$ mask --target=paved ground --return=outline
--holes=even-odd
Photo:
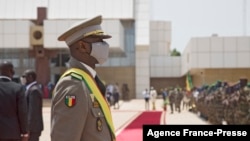
[[[111,110],[113,118],[115,129],[117,134],[138,115],[142,112],[145,111],[145,104],[143,99],[132,99],[134,100],[126,101],[120,101],[120,108],[118,109],[114,109],[111,106]],[[204,125],[208,124],[207,122],[199,118],[199,116],[186,110],[184,110],[179,113],[175,112],[174,114],[170,114],[169,110],[168,112],[162,114],[162,120],[161,124],[166,124],[185,125],[189,124],[196,125]],[[44,100],[44,106],[43,110],[44,122],[45,128],[41,136],[40,141],[50,141],[50,100],[45,99],[47,100]],[[162,99],[158,99],[156,102],[156,110],[158,111],[162,111]],[[163,116],[164,117],[166,118],[164,120]]]

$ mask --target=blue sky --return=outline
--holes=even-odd
[[[250,0],[152,0],[151,3],[151,20],[169,21],[172,22],[172,38],[171,49],[175,48],[182,52],[190,39],[193,37],[205,37],[210,36],[213,34],[217,34],[220,36],[237,36],[250,35],[250,26],[246,26],[250,23]],[[245,1],[245,7],[243,6]]]

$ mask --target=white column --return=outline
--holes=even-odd
[[[149,52],[150,42],[149,38],[150,38],[149,34],[150,28],[149,24],[150,22],[150,0],[135,0],[135,32],[136,40],[135,38],[136,44],[136,68],[135,66],[136,72],[136,98],[143,98],[142,94],[141,93],[145,88],[149,88],[150,82],[150,67],[149,63],[150,59]]]

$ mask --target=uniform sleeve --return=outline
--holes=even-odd
[[[26,134],[28,132],[27,129],[28,124],[27,123],[27,102],[25,96],[25,92],[24,88],[20,86],[20,90],[19,90],[17,95],[18,111],[18,116],[20,127],[21,134]]]
[[[86,87],[82,81],[69,78],[71,76],[69,76],[62,79],[58,84],[55,89],[54,95],[52,100],[51,127],[51,141],[80,141],[81,135],[82,132],[86,123],[86,120],[89,107],[88,106],[89,97],[88,96],[89,93]]]

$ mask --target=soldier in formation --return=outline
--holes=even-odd
[[[240,79],[239,81],[231,85],[226,82],[217,81],[217,82],[209,86],[205,86],[199,89],[199,94],[195,103],[197,108],[197,110],[200,114],[200,115],[206,119],[212,124],[225,124],[229,125],[244,124],[250,124],[250,83],[247,83],[247,79]]]

